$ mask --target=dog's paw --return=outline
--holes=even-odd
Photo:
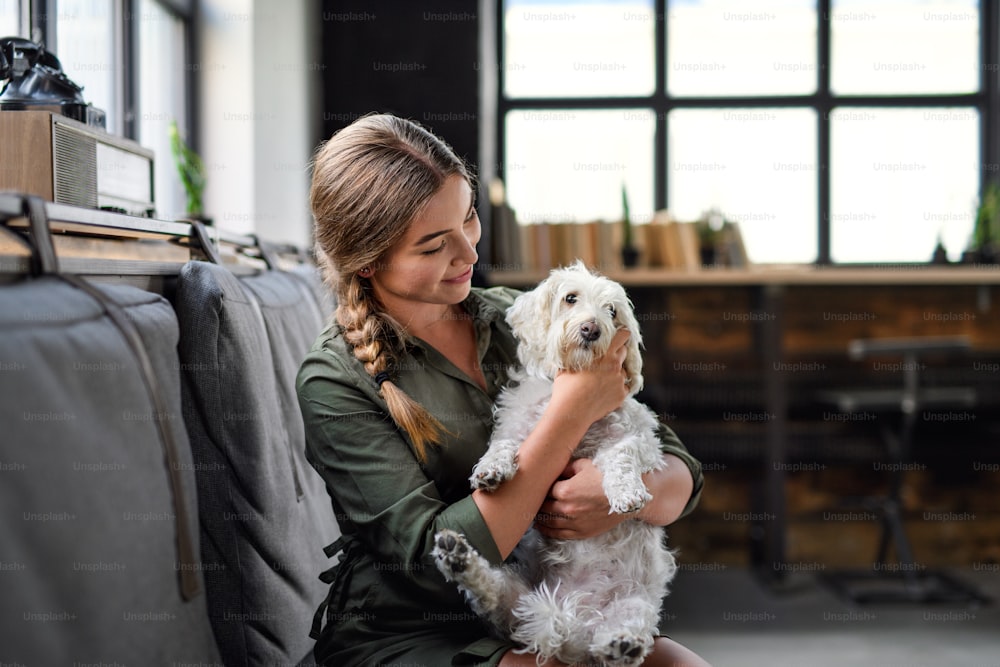
[[[650,636],[639,636],[624,630],[609,637],[599,638],[595,637],[595,643],[590,649],[590,653],[604,664],[613,667],[634,667],[641,664],[646,656],[651,653],[654,639]]]
[[[481,459],[474,468],[470,480],[473,490],[493,491],[506,481],[513,477],[517,469],[516,460]]]
[[[652,499],[652,495],[643,487],[619,494],[609,498],[611,513],[626,514],[640,510]]]
[[[439,570],[449,580],[454,580],[467,570],[475,552],[473,547],[469,544],[463,535],[448,529],[444,529],[435,534],[435,545],[431,553]]]

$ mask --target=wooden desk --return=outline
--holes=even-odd
[[[715,269],[684,272],[641,269],[609,271],[605,275],[624,284],[636,307],[646,344],[646,383],[651,390],[675,380],[667,360],[696,367],[700,364],[745,369],[757,379],[767,419],[762,421],[765,443],[759,494],[763,503],[754,513],[764,517],[752,530],[751,559],[765,580],[779,580],[784,577],[786,520],[785,476],[789,442],[789,386],[802,377],[787,369],[813,365],[824,368],[829,359],[846,359],[847,344],[852,338],[909,335],[967,335],[975,351],[1000,361],[1000,304],[993,304],[1000,285],[1000,266],[888,266],[864,268],[834,267],[756,267],[744,270]],[[490,283],[529,288],[544,278],[549,272],[511,272],[488,275]],[[677,425],[683,439],[683,421]]]

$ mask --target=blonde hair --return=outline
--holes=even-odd
[[[337,295],[336,321],[343,327],[345,339],[370,376],[377,380],[393,421],[409,435],[419,461],[426,461],[426,446],[438,443],[444,428],[437,419],[396,385],[392,378],[405,334],[403,327],[385,312],[368,279],[357,275],[365,267],[377,269],[382,258],[401,239],[420,210],[452,174],[459,174],[473,185],[466,166],[442,140],[414,122],[389,115],[367,115],[338,132],[319,148],[314,158],[310,201],[315,223],[316,254],[326,282]]]

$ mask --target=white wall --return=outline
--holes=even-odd
[[[313,0],[204,0],[200,3],[201,147],[208,175],[204,209],[219,228],[239,233],[255,233],[272,242],[289,242],[305,247],[310,241],[311,221],[308,205],[309,165],[318,130],[316,125],[320,69],[315,60],[313,30],[318,15]]]

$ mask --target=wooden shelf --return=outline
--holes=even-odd
[[[790,266],[758,266],[746,269],[705,269],[690,271],[680,271],[657,269],[620,269],[608,271],[603,274],[627,287],[712,286],[732,286],[891,285],[1000,285],[1000,266],[972,265],[939,266],[935,265],[887,265],[883,267],[817,267],[806,265]],[[516,287],[531,287],[548,276],[548,270],[486,273],[489,284]]]
[[[127,215],[95,209],[45,202],[45,213],[61,270],[82,275],[103,276],[125,275],[134,276],[168,276],[177,273],[188,260],[202,256],[194,236],[192,223],[185,221],[170,221]],[[258,240],[255,236],[238,234],[208,226],[207,231],[224,264],[236,272],[253,272],[266,267]],[[0,274],[22,274],[30,271],[29,250],[9,234],[0,232]],[[0,224],[4,224],[15,234],[27,234],[28,222],[21,214],[21,194],[12,192],[0,192]],[[284,244],[271,246],[279,266],[293,266],[302,259],[299,249]]]

